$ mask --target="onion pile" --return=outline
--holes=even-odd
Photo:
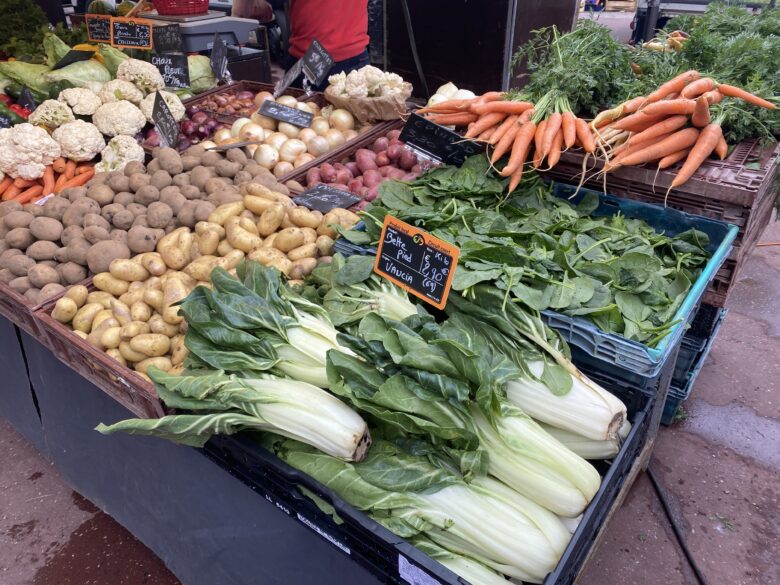
[[[239,91],[235,90],[231,90],[221,91],[204,99],[198,106],[201,110],[211,113],[228,115],[233,116],[248,116],[256,110],[255,99],[255,94],[250,91]]]
[[[220,131],[220,129],[224,130],[227,125],[220,122],[206,113],[200,110],[187,108],[187,117],[179,123],[180,130],[179,139],[178,150],[181,151],[185,150],[191,145],[200,143],[211,137]],[[143,134],[142,146],[153,148],[160,145],[160,137],[155,127],[152,127]]]

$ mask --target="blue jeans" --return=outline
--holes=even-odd
[[[331,75],[341,72],[349,73],[351,71],[362,68],[370,63],[369,53],[367,47],[363,52],[354,57],[334,63],[329,73]],[[298,60],[288,54],[282,65],[288,71]],[[314,88],[317,91],[323,91],[328,85],[327,77],[320,85]],[[303,74],[293,82],[292,86],[302,88],[302,84]]]

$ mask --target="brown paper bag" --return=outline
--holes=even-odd
[[[338,108],[342,108],[351,112],[359,122],[364,123],[383,120],[395,120],[408,111],[406,105],[406,100],[411,96],[412,88],[411,83],[404,83],[404,92],[390,96],[355,98],[334,95],[330,86],[326,88],[324,94],[327,100]]]

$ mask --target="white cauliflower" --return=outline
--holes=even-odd
[[[384,82],[384,73],[380,68],[369,65],[357,70],[363,77],[368,88],[370,94],[377,93],[380,85]]]
[[[0,172],[4,173],[13,178],[22,178],[28,180],[34,180],[43,176],[45,168],[61,155],[61,150],[59,144],[51,138],[46,130],[28,123],[22,123],[7,129],[0,129]]]
[[[119,171],[123,170],[126,164],[131,161],[145,162],[145,153],[143,149],[132,136],[118,135],[110,140],[108,144],[101,153],[101,161],[95,167],[95,173],[104,172]]]
[[[146,93],[153,92],[164,88],[165,84],[162,76],[156,66],[140,60],[130,58],[122,61],[117,70],[116,78],[122,80],[128,81],[134,84],[140,89]]]
[[[342,95],[346,94],[346,77],[347,77],[345,72],[340,72],[329,77],[329,84],[334,95]]]
[[[98,129],[102,133],[109,136],[124,135],[133,136],[141,130],[146,123],[146,118],[141,110],[129,101],[125,100],[104,104],[97,109],[92,119],[93,123]]]
[[[28,121],[34,125],[43,126],[53,129],[58,127],[63,124],[75,120],[73,113],[66,103],[56,100],[49,100],[43,102],[30,114]]]
[[[130,101],[136,105],[140,103],[144,96],[143,92],[130,82],[119,79],[109,81],[103,86],[98,94],[103,103],[109,103],[124,100]]]
[[[160,91],[160,92],[172,115],[177,122],[182,120],[185,116],[185,108],[179,97],[175,94],[167,91]],[[143,99],[140,104],[140,108],[149,122],[152,122],[152,114],[155,100],[156,92],[150,94]]]
[[[60,146],[62,156],[75,161],[88,161],[95,157],[105,146],[105,141],[100,131],[93,124],[80,120],[65,124],[54,130],[52,137]]]
[[[351,98],[361,98],[368,97],[368,87],[364,78],[359,70],[357,71],[353,71],[348,74],[346,78],[345,89],[347,96]]]
[[[68,105],[74,114],[78,115],[91,116],[102,103],[100,98],[91,90],[83,88],[71,88],[61,91],[58,97],[58,101],[62,102]]]

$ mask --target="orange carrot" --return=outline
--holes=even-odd
[[[664,115],[683,114],[692,115],[695,105],[695,101],[682,98],[678,99],[664,100],[649,104],[641,110],[647,115]]]
[[[517,125],[516,120],[519,116],[513,116],[515,120],[509,129],[503,135],[496,145],[490,160],[491,164],[495,164],[510,148],[513,144],[520,127]]]
[[[42,194],[43,190],[43,186],[39,185],[34,185],[21,192],[18,196],[16,196],[13,200],[19,203],[23,204],[27,203],[32,199]]]
[[[23,189],[19,187],[12,183],[10,187],[6,189],[2,196],[2,200],[4,201],[13,199],[21,193]]]
[[[510,129],[512,126],[516,126],[520,115],[510,115],[498,126],[496,130],[492,135],[489,141],[490,145],[496,145],[501,139]]]
[[[640,131],[656,123],[661,121],[667,117],[666,115],[650,116],[640,110],[639,112],[629,115],[614,122],[610,127],[617,130]]]
[[[541,160],[542,158],[540,152],[541,151],[535,150],[534,155],[532,159],[532,166],[534,169],[538,169],[541,164]]]
[[[64,183],[61,187],[60,191],[73,187],[81,186],[88,182],[94,175],[94,169],[89,169],[89,170],[78,175],[70,179]]]
[[[641,150],[628,154],[621,160],[613,164],[605,165],[611,168],[622,166],[633,166],[660,159],[668,155],[692,146],[695,144],[699,134],[698,130],[694,128],[687,128],[678,131],[667,137]]]
[[[475,99],[475,103],[483,103],[501,100],[504,96],[504,92],[493,91],[491,92],[487,92],[479,96]]]
[[[13,183],[14,179],[10,177],[7,177],[0,181],[0,195],[2,195]]]
[[[54,188],[55,184],[54,170],[53,165],[48,165],[45,170],[43,177],[43,193],[48,194],[52,193]]]
[[[670,189],[684,184],[710,155],[715,149],[722,135],[722,129],[720,124],[712,123],[702,129],[682,167],[675,177],[671,184]]]
[[[522,177],[524,167],[522,164],[512,173],[508,187],[508,192],[511,193],[516,189],[520,182]]]
[[[702,78],[692,82],[683,88],[681,92],[681,97],[689,99],[698,97],[702,94],[710,91],[714,89],[716,84],[713,79],[706,77],[708,78]]]
[[[531,120],[527,120],[516,134],[514,142],[512,146],[510,157],[506,165],[500,174],[505,177],[510,176],[522,169],[529,152],[531,143],[534,139],[535,135],[539,133],[536,124]]]
[[[548,118],[548,123],[545,129],[545,132],[542,138],[541,148],[542,150],[542,156],[547,156],[551,148],[556,135],[561,128],[562,120],[562,115],[558,112],[553,112]]]
[[[65,171],[66,161],[63,157],[59,157],[53,161],[52,166],[56,173],[61,173]]]
[[[709,104],[706,97],[702,95],[696,99],[694,111],[691,117],[691,121],[692,125],[698,128],[704,128],[710,123],[711,119],[709,107]]]
[[[488,142],[492,136],[497,130],[498,128],[497,126],[493,126],[480,134],[475,140],[483,142]]]
[[[487,129],[502,122],[506,116],[506,113],[494,112],[495,113],[490,113],[480,117],[468,130],[465,135],[466,138],[473,138],[477,136]]]
[[[690,151],[690,148],[687,148],[666,156],[661,159],[658,164],[658,169],[662,170],[670,167],[686,157]]]
[[[470,123],[476,121],[478,117],[475,115],[467,113],[449,113],[445,114],[433,114],[427,117],[428,119],[437,124],[459,126],[466,126]]]
[[[452,112],[467,111],[476,98],[471,98],[469,99],[464,99],[448,100],[431,106],[420,108],[415,113],[420,114],[431,113]]]
[[[623,144],[624,148],[662,135],[679,129],[686,125],[688,118],[686,115],[669,116],[663,121],[653,125],[646,129],[633,135]]]
[[[535,166],[537,164],[537,158],[540,163],[543,157],[542,148],[541,144],[549,120],[545,119],[540,121],[536,128],[534,138],[534,143],[535,155],[533,160]],[[537,166],[533,167],[537,169]]]
[[[588,125],[585,121],[580,118],[575,118],[575,125],[577,134],[577,138],[580,142],[585,152],[592,153],[595,151],[595,141]]]
[[[621,105],[622,109],[622,115],[632,114],[639,110],[640,107],[644,104],[645,100],[645,96],[639,96],[625,102]]]
[[[552,141],[552,145],[547,156],[548,169],[552,168],[559,162],[564,141],[563,130],[559,129]]]
[[[721,102],[723,98],[723,94],[717,90],[713,90],[702,94],[706,97],[709,104],[716,104]]]
[[[626,143],[617,148],[613,149],[612,153],[613,157],[610,159],[610,163],[613,164],[623,160],[626,157],[632,154],[640,151],[665,139],[674,133],[671,131],[663,134],[635,142],[629,145]]]
[[[521,101],[508,101],[500,100],[485,103],[475,104],[471,106],[470,111],[481,116],[491,113],[499,112],[505,114],[521,114],[534,106],[531,102]]]
[[[77,163],[71,160],[66,160],[66,168],[64,174],[68,180],[74,176]]]
[[[574,145],[576,138],[576,128],[575,117],[573,113],[569,111],[562,113],[562,122],[561,122],[564,140],[565,149],[570,149]]]
[[[86,162],[81,164],[76,167],[74,174],[74,176],[77,176],[94,168],[94,164],[90,162]]]
[[[677,76],[661,85],[653,92],[646,96],[646,103],[650,103],[657,102],[674,93],[679,93],[687,84],[700,78],[699,72],[694,70],[689,70]]]
[[[13,185],[21,189],[25,189],[30,187],[36,184],[36,181],[32,180],[28,180],[21,178],[16,178]]]
[[[725,159],[728,153],[728,145],[725,139],[722,135],[716,147],[715,151],[720,160]]]
[[[768,109],[776,109],[776,105],[745,90],[731,85],[724,84],[720,84],[717,89],[723,96],[739,98],[748,103]]]

